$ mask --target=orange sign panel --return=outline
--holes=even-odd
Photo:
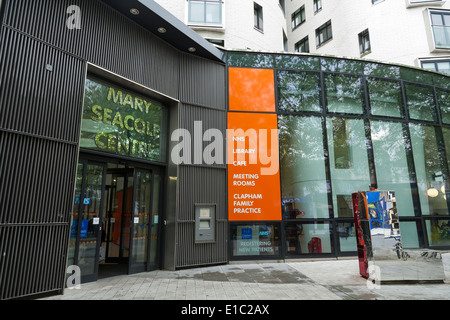
[[[238,221],[281,220],[281,199],[280,192],[277,117],[275,114],[241,113],[228,113],[228,160],[228,195],[229,221]]]
[[[272,69],[235,68],[234,68],[229,67],[229,110],[232,111],[268,112],[275,112],[274,73]]]

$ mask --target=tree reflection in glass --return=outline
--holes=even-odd
[[[278,119],[278,125],[280,133],[280,156],[282,195],[283,215],[284,219],[309,218],[328,218],[329,214],[325,168],[323,141],[322,119],[318,117],[288,116],[280,115]]]
[[[382,79],[368,78],[367,82],[369,94],[371,113],[373,115],[396,117],[401,117],[402,115],[401,109],[402,103],[400,84],[396,81],[386,80]]]
[[[285,71],[279,71],[277,74],[278,79],[279,107],[279,111],[284,112],[315,111],[319,113],[322,109],[320,105],[320,90],[319,75],[315,73],[299,72]]]
[[[447,203],[446,199],[443,172],[437,144],[435,129],[433,126],[429,126],[414,124],[409,124],[410,130],[411,140],[414,157],[415,170],[419,192],[422,215],[438,214],[439,215],[448,215]]]
[[[325,81],[327,104],[328,111],[338,113],[363,114],[363,92],[360,77],[334,74],[327,74],[325,77]]]
[[[368,190],[370,183],[370,175],[364,124],[363,120],[357,119],[331,118],[327,118],[328,149],[330,161],[330,169],[332,188],[334,213],[338,218],[347,217],[353,217],[352,206],[352,193],[362,190]]]
[[[440,109],[441,113],[442,122],[446,124],[450,124],[450,91],[442,90],[438,89],[437,91],[437,95]]]
[[[411,183],[406,152],[406,148],[410,148],[410,145],[405,145],[404,133],[402,123],[379,121],[371,121],[371,134],[372,142],[378,189],[388,191],[395,191],[397,203],[398,212],[400,216],[415,216],[414,206],[412,200]]]
[[[437,120],[435,108],[435,103],[434,98],[433,89],[430,87],[421,86],[413,84],[405,84],[407,99],[408,106],[410,118],[419,120],[430,121],[435,121]]]

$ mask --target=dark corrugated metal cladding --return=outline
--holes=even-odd
[[[78,143],[79,130],[81,118],[80,108],[82,100],[85,66],[83,61],[34,40],[22,34],[3,27],[2,32],[3,43],[2,48],[1,83],[3,84],[0,90],[0,128],[17,131],[74,143]]]
[[[219,168],[212,168],[197,166],[180,166],[179,171],[179,200],[180,206],[177,229],[177,267],[183,267],[210,264],[227,263],[227,215],[226,192],[226,170]],[[216,204],[216,238],[214,243],[195,243],[195,204],[201,204],[204,203],[212,203]]]
[[[105,69],[160,92],[175,98],[178,98],[179,68],[179,52],[149,32],[100,1],[86,0],[16,0],[8,1],[5,12],[5,24],[11,27],[63,50]],[[71,29],[67,27],[66,23],[71,14],[66,12],[71,5],[77,5],[80,9],[81,29]]]
[[[209,61],[199,58],[196,59],[188,55],[184,55],[181,57],[180,76],[180,100],[187,103],[204,106],[217,109],[226,110],[225,89],[225,66],[221,64]]]

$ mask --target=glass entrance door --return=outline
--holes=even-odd
[[[122,166],[115,165],[115,167],[111,168],[112,164],[107,164],[107,170],[105,192],[105,213],[102,225],[102,251],[104,254],[104,259],[106,263],[113,263],[128,262],[129,252],[129,232],[133,191],[133,170]]]
[[[78,162],[76,186],[73,209],[68,258],[68,265],[75,265],[79,267],[81,276],[81,282],[93,281],[97,279],[99,246],[101,225],[100,222],[102,217],[103,207],[102,197],[104,184],[105,170],[105,165],[100,163],[88,162],[87,160]]]
[[[106,277],[121,274],[128,274],[156,269],[158,258],[158,243],[160,208],[162,192],[162,174],[159,167],[141,168],[125,162],[117,163],[94,161],[81,157],[78,166],[69,248],[69,254],[68,265],[75,265],[80,268],[81,282],[95,281],[100,277]]]
[[[135,169],[133,208],[133,216],[131,228],[131,251],[129,263],[129,273],[134,273],[156,269],[157,265],[157,249],[158,237],[160,193],[161,185],[161,174],[156,170]]]

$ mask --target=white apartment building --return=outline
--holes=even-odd
[[[425,68],[445,73],[450,73],[450,0],[154,0],[160,5],[211,42],[228,49],[247,49],[257,51],[283,51],[312,53],[366,59],[377,61],[395,63]]]
[[[245,0],[154,0],[157,3],[209,41],[227,49],[239,49],[279,51],[283,51],[287,49],[286,26],[287,28],[284,10],[277,0],[257,0],[253,1]]]
[[[441,0],[286,0],[286,17],[289,25],[287,33],[289,51],[307,52],[367,59],[415,66],[446,73],[450,73],[450,1]]]

